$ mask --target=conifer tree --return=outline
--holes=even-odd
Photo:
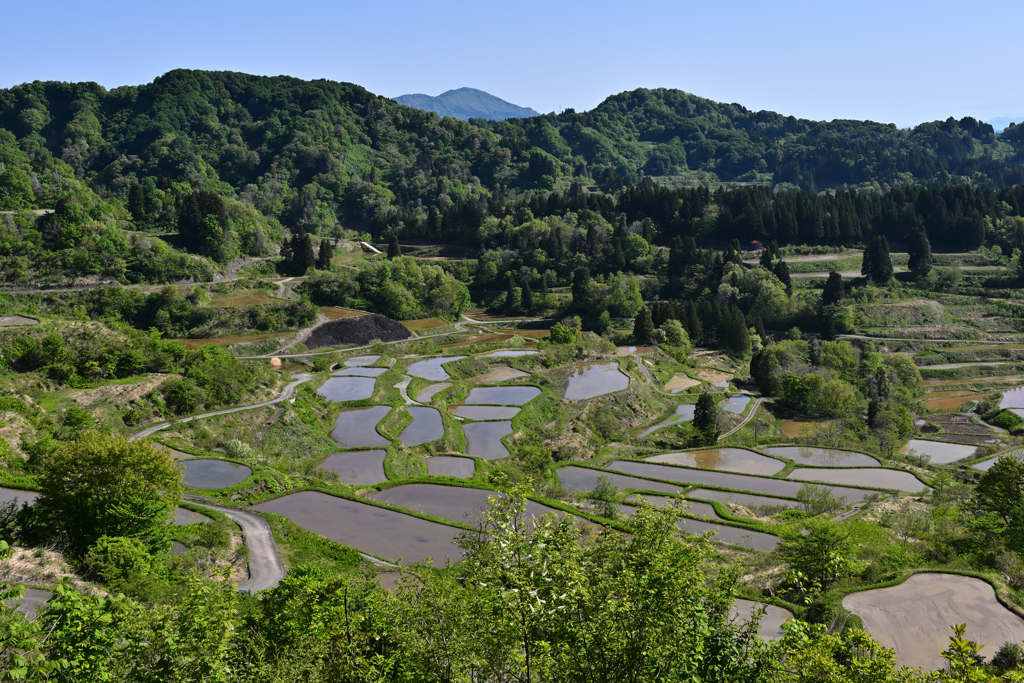
[[[932,254],[930,244],[926,233],[922,228],[914,231],[910,238],[908,246],[909,258],[908,267],[911,273],[917,278],[926,277],[930,271],[932,266]]]
[[[839,303],[844,299],[845,295],[844,285],[842,277],[838,272],[832,271],[829,275],[822,293],[822,305],[829,306]]]
[[[321,240],[319,251],[317,258],[316,267],[319,270],[330,270],[331,263],[333,258],[333,246],[329,239],[325,238]]]
[[[698,439],[702,442],[698,445],[712,445],[717,441],[719,433],[717,422],[717,410],[711,392],[704,391],[700,396],[694,410],[693,424],[698,434]]]
[[[529,282],[525,282],[522,288],[522,292],[521,296],[522,300],[522,307],[526,313],[531,313],[534,307],[532,291],[530,287]]]
[[[401,256],[401,250],[397,236],[394,236],[388,246],[387,256],[390,260]]]
[[[141,220],[145,214],[145,200],[143,190],[139,184],[133,183],[130,187],[129,191],[127,208],[135,221]]]
[[[505,306],[506,311],[511,312],[516,303],[515,298],[515,286],[513,276],[510,271],[507,275],[507,288]]]
[[[875,282],[879,286],[887,286],[893,278],[893,269],[887,239],[883,236],[878,236],[868,243],[863,255],[862,274]]]
[[[646,306],[643,306],[634,321],[633,333],[634,341],[638,344],[650,344],[654,329],[653,321],[650,312]]]
[[[295,265],[296,271],[301,276],[305,275],[309,269],[315,267],[316,261],[311,235],[306,234],[302,234],[299,240],[298,248],[294,250],[294,254],[293,258]]]
[[[785,288],[787,296],[792,296],[793,286],[788,266],[785,261],[779,260],[773,267],[773,272]]]

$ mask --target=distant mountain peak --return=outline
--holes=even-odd
[[[436,97],[423,94],[409,94],[393,98],[398,103],[420,109],[435,112],[442,116],[449,116],[464,120],[472,118],[482,118],[490,120],[501,120],[511,118],[525,118],[540,115],[534,109],[513,104],[481,90],[466,87],[447,91]]]

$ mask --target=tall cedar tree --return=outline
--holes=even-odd
[[[893,268],[887,239],[883,236],[878,236],[868,243],[863,256],[862,275],[871,279],[877,286],[887,286],[893,279]]]
[[[304,276],[310,268],[314,268],[316,261],[311,236],[306,233],[296,234],[293,240],[292,254],[294,271],[300,276]]]
[[[792,296],[793,286],[788,266],[785,261],[779,260],[773,267],[773,272],[785,288],[787,296]]]
[[[401,249],[398,240],[397,235],[391,239],[393,240],[389,243],[387,255],[389,259],[393,259],[401,256]]]
[[[529,282],[525,282],[522,287],[521,300],[522,307],[526,313],[532,312],[534,308],[532,289],[530,287]]]
[[[704,445],[712,445],[717,439],[719,434],[717,424],[717,409],[713,398],[710,392],[703,392],[698,399],[694,412],[693,424],[698,433],[701,437]]]
[[[931,269],[932,265],[932,254],[929,240],[926,233],[922,228],[914,231],[910,238],[908,246],[909,258],[908,268],[913,275],[917,278],[927,276]]]
[[[574,308],[579,312],[584,313],[588,313],[588,293],[590,282],[590,275],[589,271],[584,265],[574,270],[572,286],[572,296]]]
[[[638,344],[649,344],[655,328],[654,327],[650,312],[645,305],[635,318],[633,332],[634,341]]]
[[[333,246],[327,238],[321,240],[319,253],[317,257],[316,268],[319,270],[330,270],[331,262],[333,258]]]
[[[139,184],[133,183],[129,189],[128,202],[128,210],[132,215],[133,219],[137,221],[142,219],[145,214],[145,200],[143,190]]]
[[[829,275],[823,290],[822,297],[822,302],[823,306],[830,306],[839,303],[844,299],[845,295],[844,285],[842,277],[838,271],[832,271]]]
[[[507,274],[507,290],[505,304],[505,310],[511,312],[515,305],[515,286],[513,277],[511,272]]]

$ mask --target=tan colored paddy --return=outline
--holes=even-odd
[[[701,381],[691,378],[683,373],[676,373],[664,386],[664,390],[670,392],[679,392],[688,390],[690,388],[700,385]]]
[[[702,380],[714,384],[719,383],[733,379],[733,374],[727,373],[710,368],[700,368],[695,371],[695,375]]]
[[[280,333],[274,333],[229,337],[224,337],[201,339],[176,339],[171,341],[178,341],[186,347],[191,350],[203,345],[211,344],[221,346],[271,339],[277,339],[294,335],[294,332],[282,332]]]
[[[974,377],[961,379],[947,380],[923,380],[922,385],[926,387],[953,386],[963,384],[998,383],[1024,382],[1024,375],[1011,375],[1007,376]]]
[[[497,343],[504,342],[509,340],[513,337],[511,335],[497,334],[480,337],[476,337],[466,341],[442,345],[438,348],[455,348],[474,345],[476,344]]]
[[[973,393],[956,397],[933,399],[923,401],[924,407],[933,410],[955,410],[964,404],[972,400],[976,397],[982,396],[982,394]]]
[[[493,366],[490,372],[470,379],[469,381],[475,383],[481,383],[496,382],[529,376],[529,373],[523,372],[504,365]]]
[[[251,305],[263,305],[282,301],[268,296],[265,291],[256,291],[237,295],[219,298],[212,300],[208,305],[211,307],[231,307]]]
[[[824,423],[790,419],[784,419],[781,424],[781,431],[785,436],[793,438],[801,437],[807,434],[810,430],[818,427]]]
[[[435,318],[429,318],[427,319],[416,320],[403,322],[401,324],[409,330],[414,331],[437,328],[446,326],[450,323],[441,319]]]
[[[648,346],[623,346],[617,348],[615,352],[615,356],[638,355],[644,355],[652,353],[654,351],[654,347]]]
[[[319,307],[319,312],[329,320],[335,320],[360,316],[368,314],[366,312],[334,307]]]
[[[550,330],[533,330],[511,329],[497,329],[493,331],[497,334],[504,334],[520,336],[520,337],[533,339],[546,338],[550,337]]]

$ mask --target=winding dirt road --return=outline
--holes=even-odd
[[[238,509],[213,505],[200,498],[189,496],[190,502],[219,512],[229,517],[241,527],[245,544],[249,551],[249,560],[248,565],[249,579],[237,585],[238,590],[253,592],[277,587],[286,574],[285,570],[279,558],[275,539],[268,522],[258,515]]]

